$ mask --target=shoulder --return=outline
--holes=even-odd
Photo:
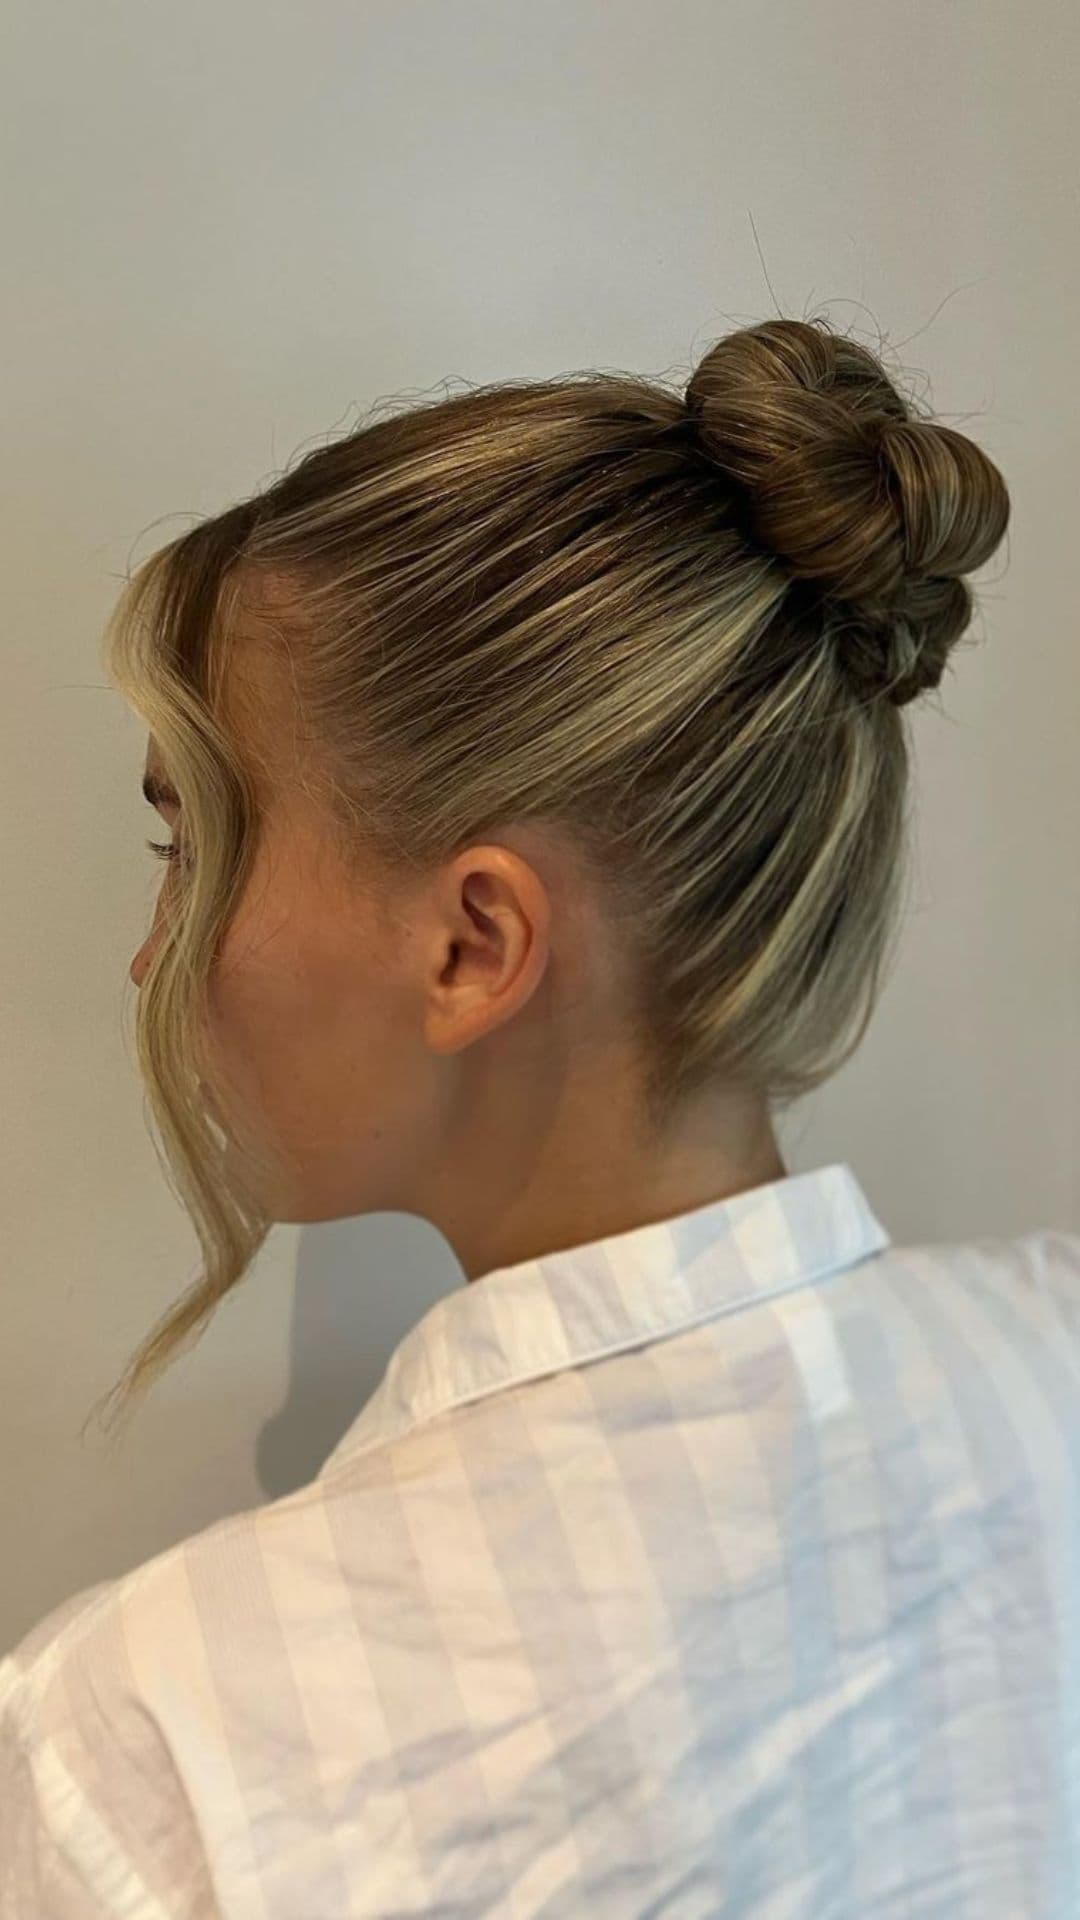
[[[1015,1243],[1028,1284],[1065,1324],[1080,1333],[1080,1234],[1050,1228],[1028,1233]]]
[[[1055,1228],[1043,1228],[1008,1237],[985,1236],[961,1241],[932,1242],[891,1248],[881,1256],[882,1272],[912,1308],[937,1316],[947,1308],[957,1329],[982,1338],[992,1326],[1009,1326],[1011,1341],[1022,1343],[1029,1356],[1053,1353],[1075,1370],[1080,1364],[1080,1235]]]
[[[1013,1236],[985,1236],[962,1240],[932,1241],[891,1246],[878,1257],[885,1267],[936,1274],[945,1269],[957,1280],[987,1283],[1046,1299],[1053,1297],[1080,1305],[1080,1234],[1048,1227]]]
[[[174,1663],[185,1641],[205,1623],[205,1588],[217,1578],[226,1586],[251,1584],[251,1569],[260,1552],[260,1538],[287,1535],[294,1520],[303,1527],[303,1513],[322,1497],[319,1483],[313,1482],[282,1499],[225,1516],[152,1557],[125,1574],[81,1589],[45,1614],[0,1661],[0,1714],[24,1721],[31,1717],[48,1720],[65,1699],[70,1707],[72,1676],[94,1660],[101,1678],[110,1680],[115,1692],[138,1679],[137,1668],[148,1644],[163,1643],[172,1629],[170,1652]],[[178,1631],[186,1620],[188,1634]]]
[[[959,1256],[962,1269],[966,1268],[1017,1293],[1025,1293],[1047,1305],[1080,1310],[1080,1235],[1053,1228],[1044,1228],[1010,1238],[981,1238],[947,1251]]]
[[[213,1721],[215,1696],[243,1693],[248,1671],[280,1657],[276,1642],[318,1617],[320,1606],[338,1594],[340,1576],[334,1509],[342,1502],[349,1506],[354,1537],[358,1502],[373,1522],[362,1527],[366,1557],[377,1560],[385,1530],[378,1524],[386,1491],[394,1484],[393,1445],[373,1449],[342,1473],[314,1479],[281,1498],[227,1515],[119,1576],[80,1590],[44,1615],[0,1662],[0,1729],[7,1740],[35,1729],[39,1738],[83,1718],[101,1727],[105,1717],[193,1726],[202,1712]]]
[[[0,1913],[40,1912],[41,1888],[49,1887],[48,1914],[84,1913],[87,1886],[103,1894],[119,1885],[168,1893],[165,1904],[132,1905],[131,1912],[201,1913],[207,1911],[209,1858],[243,1819],[243,1809],[228,1802],[228,1745],[237,1732],[220,1710],[230,1671],[236,1670],[249,1693],[261,1655],[260,1521],[268,1515],[272,1535],[290,1536],[290,1516],[302,1523],[311,1488],[280,1501],[226,1517],[113,1580],[84,1589],[45,1615],[0,1662]],[[230,1617],[233,1629],[217,1635],[217,1616]],[[183,1905],[168,1902],[183,1888]]]

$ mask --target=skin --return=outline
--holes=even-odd
[[[766,1105],[719,1089],[695,1103],[660,1148],[641,1139],[634,1034],[619,1001],[622,973],[613,938],[565,839],[531,825],[511,826],[409,884],[373,865],[359,877],[343,868],[320,801],[307,790],[292,742],[295,710],[289,680],[250,617],[235,635],[227,697],[231,723],[256,775],[266,819],[255,871],[223,943],[211,985],[213,1051],[236,1102],[275,1162],[272,1190],[259,1194],[272,1219],[305,1223],[390,1209],[423,1216],[448,1240],[468,1281],[541,1254],[583,1244],[786,1177]],[[150,933],[130,964],[131,979],[140,986],[160,933],[166,871]],[[145,770],[169,779],[152,734]],[[159,808],[174,840],[183,834],[179,807]]]

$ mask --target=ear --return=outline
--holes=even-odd
[[[547,970],[550,953],[551,903],[548,889],[533,863],[503,844],[473,846],[447,864],[436,892],[437,948],[425,1015],[425,1039],[435,1052],[455,1053],[508,1021],[532,998]]]

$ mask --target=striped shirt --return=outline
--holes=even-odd
[[[347,1916],[602,1920],[1069,1920],[1080,1914],[1080,1236],[1049,1230],[1010,1240],[895,1248],[845,1162],[483,1276],[437,1300],[399,1343],[376,1390],[314,1480],[289,1496],[228,1518],[56,1609],[0,1665],[0,1914],[7,1920],[342,1920]]]

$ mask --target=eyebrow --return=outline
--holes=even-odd
[[[179,806],[179,797],[171,785],[153,774],[147,773],[142,780],[142,793],[147,802],[154,807],[161,804]]]

